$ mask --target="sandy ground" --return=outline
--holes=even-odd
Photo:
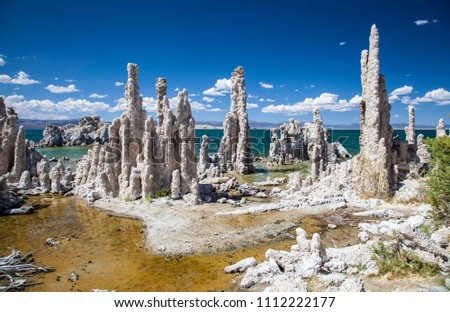
[[[363,210],[355,208],[347,208],[342,210],[332,211],[328,208],[318,206],[302,210],[280,211],[242,215],[216,215],[216,213],[232,211],[261,204],[249,204],[236,209],[229,204],[213,204],[191,205],[182,200],[174,201],[163,199],[155,200],[151,203],[141,202],[125,202],[119,199],[102,199],[94,203],[94,207],[117,215],[126,216],[142,220],[146,228],[146,243],[148,248],[152,253],[173,256],[200,253],[214,253],[263,245],[271,242],[288,238],[295,228],[300,226],[308,232],[320,232],[325,245],[334,246],[339,246],[357,243],[356,238],[358,231],[357,224],[366,220],[352,216],[353,212]],[[406,215],[413,213],[416,209],[399,206],[396,210]],[[328,223],[336,224],[343,231],[329,230],[325,229]],[[319,224],[311,224],[311,217],[317,218]]]

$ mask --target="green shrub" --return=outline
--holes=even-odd
[[[428,139],[426,143],[430,148],[432,157],[431,166],[432,168],[430,172],[426,183],[427,187],[427,197],[433,208],[430,215],[436,221],[444,223],[449,223],[450,207],[450,137],[441,137],[434,139]]]
[[[439,271],[438,265],[432,265],[424,262],[418,258],[418,256],[410,252],[405,252],[401,250],[398,243],[387,246],[380,242],[372,249],[373,256],[373,260],[377,262],[379,273],[383,275],[389,272],[396,277],[406,276],[410,274],[418,274],[422,276],[431,276],[436,275]]]
[[[171,192],[170,189],[166,188],[163,188],[161,189],[155,193],[154,194],[153,193],[151,197],[155,199],[169,196]]]

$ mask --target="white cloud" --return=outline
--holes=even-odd
[[[423,103],[434,103],[439,106],[450,105],[450,92],[443,88],[439,88],[428,92],[422,97],[411,98],[408,93],[406,93],[400,97],[401,96],[395,95],[390,95],[389,98],[390,103],[400,100],[402,104],[411,105],[419,105]]]
[[[102,99],[100,98],[105,98],[109,95],[106,94],[102,95],[96,93],[92,93],[94,94],[89,95],[89,98],[97,98]]]
[[[438,88],[438,89],[433,90],[426,93],[424,97],[417,98],[414,100],[420,103],[435,103],[439,106],[450,105],[450,92],[442,88]]]
[[[174,90],[175,92],[179,92],[180,90],[177,86]]]
[[[398,95],[396,96],[403,95],[408,95],[412,93],[413,91],[413,87],[411,86],[406,86],[405,84],[405,86],[395,89],[389,94],[392,95]]]
[[[12,95],[5,98],[5,105],[14,107],[17,111],[20,118],[39,119],[68,119],[67,115],[62,114],[93,114],[108,109],[109,105],[103,102],[94,102],[84,99],[77,99],[69,98],[62,101],[55,102],[47,99],[43,100],[38,100],[34,99],[30,100],[26,100],[24,96],[20,95]]]
[[[344,112],[351,111],[357,108],[359,104],[362,99],[358,94],[348,101],[349,100],[339,100],[339,95],[334,94],[330,93],[322,93],[319,97],[313,98],[307,98],[303,101],[290,105],[270,105],[263,108],[261,112],[268,113],[275,113],[296,114],[300,114],[310,112],[316,107],[324,111],[328,110],[329,111]]]
[[[255,103],[248,103],[247,105],[247,109],[259,108],[259,105]]]
[[[6,64],[5,60],[1,57],[0,58],[0,66],[4,66]]]
[[[263,82],[259,82],[259,83],[262,88],[271,89],[273,88],[273,85],[268,83]]]
[[[252,94],[248,94],[248,96],[247,96],[249,99],[254,98],[256,99],[260,97],[257,96]]]
[[[346,42],[340,42],[339,45],[342,46],[346,44]]]
[[[67,82],[72,83],[70,82],[74,82],[77,80],[71,79],[66,79],[63,81]]]
[[[122,86],[125,84],[122,82],[116,82],[115,81],[114,86],[119,87],[117,86]]]
[[[414,89],[412,86],[409,86],[405,85],[405,86],[395,89],[391,92],[388,99],[391,104],[397,101],[401,101],[403,103],[407,103],[411,104],[410,99],[408,95],[412,93]]]
[[[435,23],[440,21],[437,19],[433,19],[432,22]]]
[[[205,96],[206,97],[202,97],[202,100],[208,103],[214,102],[215,100],[216,99],[212,98]]]
[[[190,94],[189,93],[189,97],[195,97],[199,95],[195,93],[194,93]]]
[[[60,86],[56,86],[52,84],[51,84],[44,88],[50,91],[50,92],[59,94],[60,93],[70,93],[77,92],[79,91],[74,84],[70,84],[70,85],[66,87]]]
[[[399,114],[395,114],[394,116],[393,114],[393,118],[400,118],[400,115]]]
[[[215,84],[214,87],[212,87],[202,92],[204,95],[215,96],[225,96],[229,91],[231,87],[231,79],[228,79],[224,78],[222,79],[218,79]]]
[[[276,100],[268,98],[267,99],[263,98],[259,98],[259,100],[257,101],[262,102],[276,102]]]
[[[424,19],[426,20],[416,20],[414,23],[418,26],[424,25],[429,23],[428,19]]]
[[[54,77],[54,80],[59,80],[59,78],[58,77]]]
[[[213,107],[209,104],[204,104],[197,101],[193,101],[189,100],[191,107],[192,111],[220,112],[223,111],[226,111],[222,109]],[[152,97],[143,97],[143,108],[149,112],[157,112],[157,100]],[[109,108],[108,112],[113,112],[124,111],[126,108],[126,101],[124,97],[114,101],[117,103],[116,106]],[[169,99],[170,106],[173,110],[175,108],[178,102],[178,97],[176,96]]]
[[[388,97],[389,103],[393,104],[391,103],[393,103],[400,100],[400,97],[397,95],[391,95]]]
[[[33,84],[40,83],[40,81],[30,79],[30,76],[23,71],[19,71],[15,78],[12,78],[8,75],[0,75],[0,83],[5,83],[25,85],[29,85]]]

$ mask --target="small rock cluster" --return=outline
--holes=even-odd
[[[100,121],[100,116],[97,115],[93,116],[84,116],[79,119],[79,125],[70,124],[60,127],[51,124],[47,124],[43,132],[43,138],[37,145],[41,147],[87,145],[97,143],[104,144],[108,139],[108,124]]]
[[[332,248],[324,249],[319,234],[314,233],[310,241],[303,229],[297,228],[296,244],[292,246],[290,251],[266,250],[266,260],[259,264],[251,257],[225,268],[224,273],[240,273],[245,271],[240,283],[240,287],[258,290],[262,287],[267,291],[301,291],[306,292],[308,288],[308,279],[316,275],[328,291],[364,291],[364,280],[356,274],[367,275],[377,273],[376,265],[371,259],[370,245],[364,244],[342,248]],[[359,272],[358,268],[365,268],[364,272]]]
[[[296,244],[291,247],[291,252],[268,249],[265,254],[266,260],[258,264],[254,258],[247,258],[225,268],[224,273],[240,273],[245,272],[240,282],[242,288],[258,291],[263,289],[267,291],[306,291],[310,289],[328,291],[364,291],[364,279],[368,276],[380,275],[374,251],[380,244],[387,246],[398,246],[400,252],[412,255],[424,263],[436,266],[445,274],[450,273],[449,250],[450,227],[444,225],[430,233],[426,234],[419,230],[425,225],[430,225],[430,221],[426,216],[431,206],[423,205],[416,214],[408,217],[404,217],[393,211],[387,209],[360,212],[354,214],[360,216],[369,216],[373,218],[381,218],[386,220],[358,224],[360,231],[358,237],[361,243],[341,248],[323,248],[319,234],[313,234],[311,239],[307,238],[306,232],[300,228],[296,229]]]

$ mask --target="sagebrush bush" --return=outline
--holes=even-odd
[[[431,217],[439,222],[448,223],[450,214],[450,136],[433,139],[428,139],[425,143],[429,146],[432,156],[431,167],[426,184],[427,186],[427,196],[429,201],[433,208],[431,212]]]

